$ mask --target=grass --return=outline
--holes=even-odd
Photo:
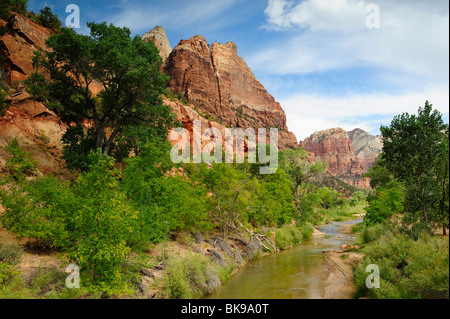
[[[359,217],[355,215],[364,214],[365,214],[364,207],[366,207],[366,205],[361,204],[353,207],[348,207],[330,208],[325,210],[321,210],[320,213],[323,214],[324,218],[324,223],[337,222],[351,220],[359,218]]]
[[[448,237],[443,237],[438,235],[432,236],[424,234],[416,241],[401,231],[397,225],[391,224],[379,224],[371,227],[364,227],[358,237],[358,242],[362,244],[362,252],[365,256],[365,261],[356,268],[354,277],[357,288],[355,298],[366,297],[373,299],[449,299],[449,244]],[[368,274],[365,270],[370,263],[378,266],[380,270],[380,288],[374,289],[367,289],[365,282]]]
[[[286,225],[280,228],[274,230],[275,236],[276,245],[279,249],[284,250],[295,245],[307,240],[311,238],[314,228],[309,222],[305,224],[300,224],[296,225],[292,224],[290,225]]]
[[[209,265],[208,260],[206,257],[196,254],[190,254],[183,257],[170,257],[167,262],[168,265],[161,280],[157,280],[156,284],[161,286],[161,292],[165,298],[174,299],[194,299],[199,298],[204,295],[207,290],[207,282],[210,276],[214,274],[214,270]]]

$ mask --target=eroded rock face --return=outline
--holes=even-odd
[[[361,178],[364,171],[363,167],[356,157],[352,143],[346,131],[340,128],[334,128],[314,133],[303,142],[304,149],[314,154],[317,159],[327,162],[329,166],[328,166],[327,170],[331,175],[335,176],[352,185],[360,187],[369,187],[369,180]]]
[[[9,19],[7,25],[9,32],[0,38],[0,53],[4,59],[4,65],[3,67],[6,75],[6,79],[9,84],[22,80],[28,77],[28,75],[34,71],[32,63],[33,50],[47,50],[45,42],[51,34],[51,31],[14,12]]]
[[[279,128],[279,149],[294,148],[298,146],[295,135],[288,131],[286,124],[286,116],[279,103],[269,94],[261,83],[256,79],[243,59],[238,56],[236,46],[232,41],[225,44],[213,43],[210,47],[203,36],[196,36],[188,40],[183,40],[174,48],[167,61],[164,70],[171,78],[169,85],[174,93],[182,92],[190,103],[194,104],[198,109],[216,118],[221,125],[245,128]]]
[[[358,128],[354,130],[347,133],[352,143],[355,153],[356,157],[363,167],[367,173],[378,155],[382,152],[383,145],[381,136],[374,136],[363,130]]]
[[[143,35],[142,38],[143,41],[153,41],[160,52],[160,56],[162,57],[163,61],[164,64],[172,51],[172,48],[165,32],[164,28],[161,26],[156,26],[155,28],[148,32]]]

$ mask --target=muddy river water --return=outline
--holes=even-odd
[[[323,250],[339,249],[340,245],[351,242],[352,238],[339,232],[343,225],[360,223],[363,220],[352,220],[325,225],[317,228],[326,236],[313,238],[305,243],[275,254],[264,256],[250,262],[235,274],[220,288],[205,298],[212,299],[323,299],[326,281],[331,268],[324,258]]]

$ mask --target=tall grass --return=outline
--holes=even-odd
[[[356,297],[364,296],[375,299],[410,299],[449,298],[449,242],[447,237],[423,235],[419,240],[415,241],[410,237],[399,230],[396,226],[383,224],[363,229],[358,238],[358,242],[363,244],[362,251],[365,255],[364,263],[360,264],[355,271],[355,281],[357,288]],[[367,289],[365,282],[368,274],[365,270],[370,263],[378,266],[380,270],[380,288]]]
[[[296,224],[286,225],[280,228],[275,230],[276,245],[279,249],[284,250],[303,241],[305,241],[311,238],[314,228],[310,223],[304,223],[302,224]]]

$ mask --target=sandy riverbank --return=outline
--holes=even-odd
[[[353,271],[356,266],[363,261],[364,255],[354,250],[341,250],[332,250],[324,252],[325,259],[331,269],[330,273],[326,281],[326,285],[324,297],[326,299],[351,299],[353,294],[355,291],[355,287],[353,277]],[[353,237],[356,235],[352,233],[351,228],[354,225],[348,224],[350,225],[344,225],[339,232]]]

